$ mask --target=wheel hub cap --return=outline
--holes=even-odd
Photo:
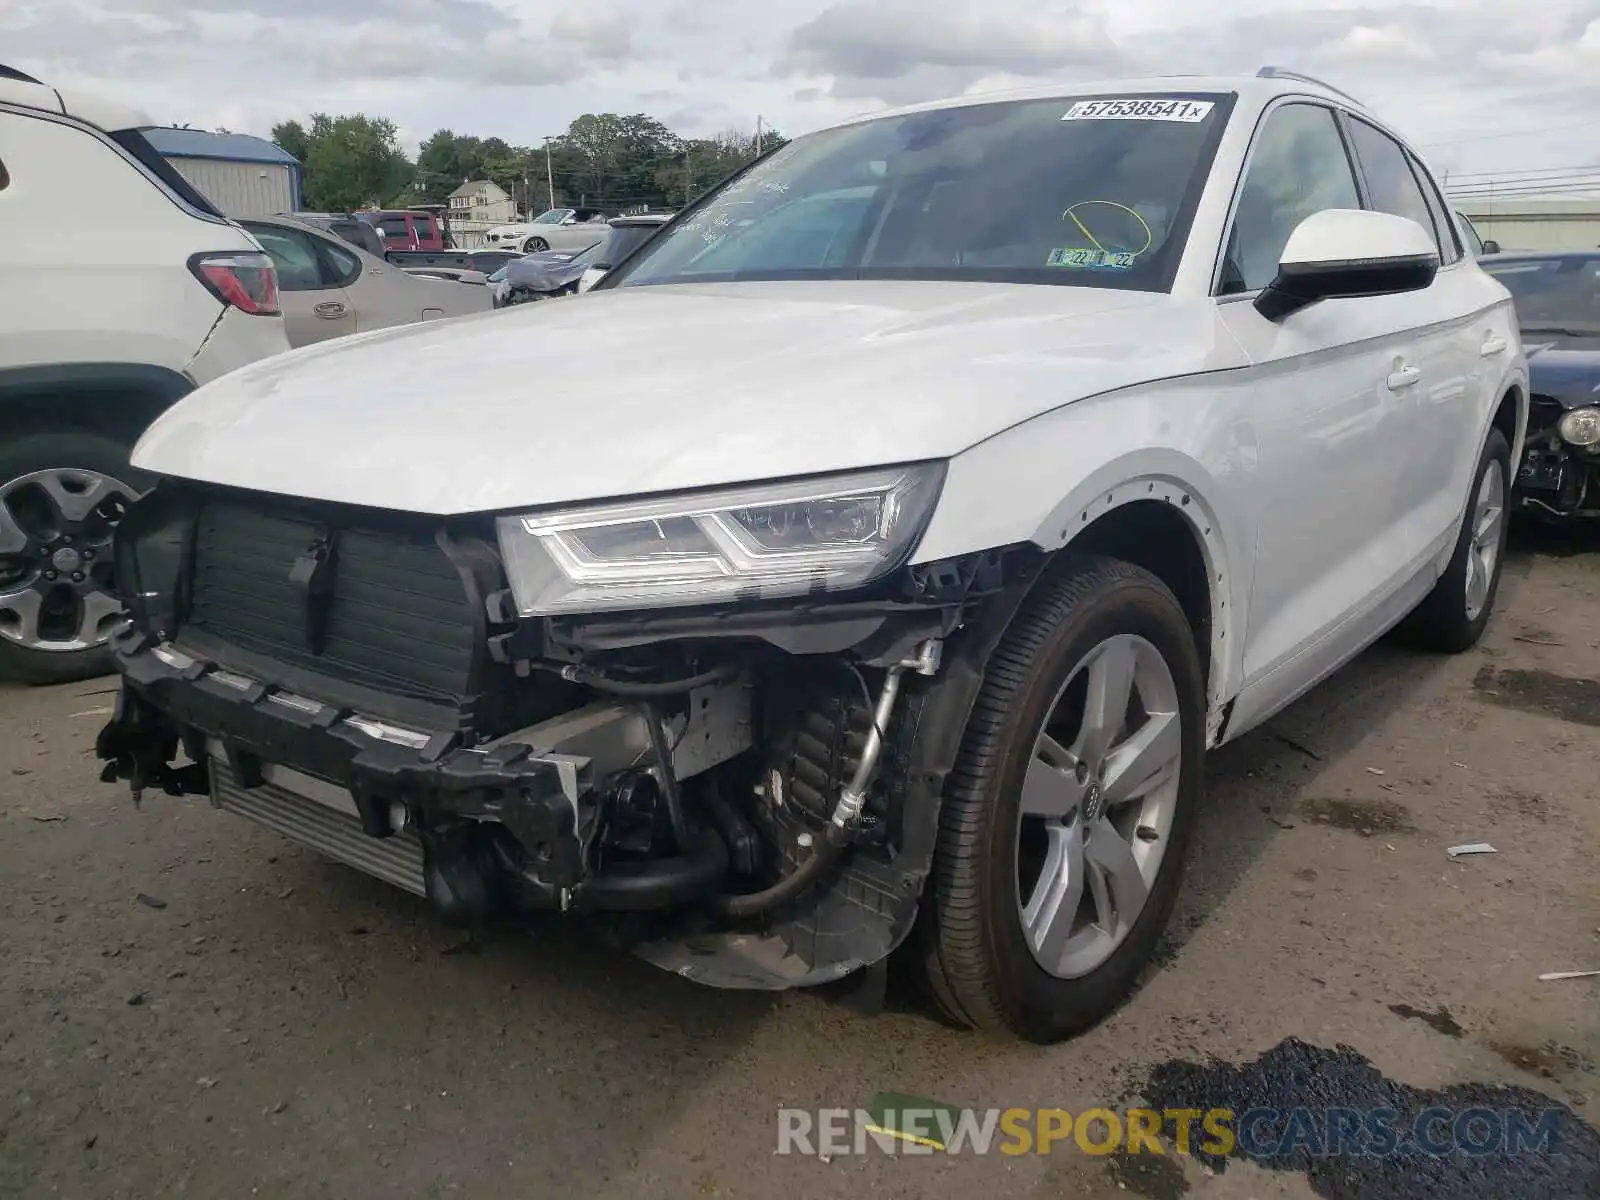
[[[83,565],[83,556],[79,551],[69,547],[62,547],[54,552],[50,561],[59,572],[68,573],[79,571]]]
[[[1093,823],[1100,817],[1103,795],[1100,785],[1096,782],[1091,782],[1085,789],[1083,809],[1083,820],[1086,826]]]

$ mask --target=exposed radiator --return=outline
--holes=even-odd
[[[240,648],[284,664],[374,689],[454,704],[469,692],[475,642],[475,614],[459,572],[427,529],[378,531],[350,526],[334,511],[317,518],[260,509],[230,500],[212,500],[202,506],[196,528],[191,602],[187,623]],[[289,575],[319,536],[335,534],[338,547],[330,568],[332,594],[326,618],[324,643],[314,651],[305,642],[306,599]]]
[[[382,840],[365,835],[354,813],[354,802],[346,797],[351,811],[340,811],[331,805],[340,794],[329,785],[309,780],[316,790],[330,793],[320,800],[300,795],[270,781],[252,789],[238,787],[225,761],[214,756],[211,763],[212,797],[217,807],[253,821],[315,851],[417,895],[424,895],[422,848],[414,832],[402,831]]]

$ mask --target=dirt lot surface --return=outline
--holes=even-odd
[[[1600,1196],[1600,978],[1540,982],[1540,973],[1600,967],[1600,550],[1555,537],[1522,538],[1485,645],[1457,659],[1423,658],[1384,643],[1266,728],[1213,756],[1203,834],[1170,944],[1136,996],[1102,1027],[1070,1044],[1042,1050],[946,1029],[892,993],[889,1013],[867,1018],[834,998],[713,993],[588,944],[558,922],[465,943],[414,900],[196,801],[150,796],[137,812],[122,791],[98,783],[88,751],[112,704],[111,680],[48,690],[0,689],[0,1195],[98,1197],[967,1197],[1400,1197]],[[965,1106],[1083,1108],[1192,1101],[1248,1107],[1252,1096],[1363,1108],[1375,1093],[1449,1104],[1563,1106],[1563,1156],[1506,1163],[1400,1171],[1307,1158],[1269,1162],[1091,1156],[1065,1141],[1049,1156],[776,1156],[778,1106],[856,1108],[884,1090]],[[1446,846],[1490,841],[1499,853],[1450,861]]]

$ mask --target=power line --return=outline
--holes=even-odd
[[[1420,144],[1420,148],[1426,149],[1467,144],[1485,141],[1517,137],[1540,136],[1551,133],[1583,128],[1594,128],[1593,120],[1566,125],[1484,134],[1438,142]]]

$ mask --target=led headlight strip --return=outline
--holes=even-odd
[[[926,525],[944,477],[943,464],[933,463],[687,494],[571,510],[503,517],[498,522],[499,540],[518,609],[524,615],[656,607],[784,597],[860,586],[903,564]]]

